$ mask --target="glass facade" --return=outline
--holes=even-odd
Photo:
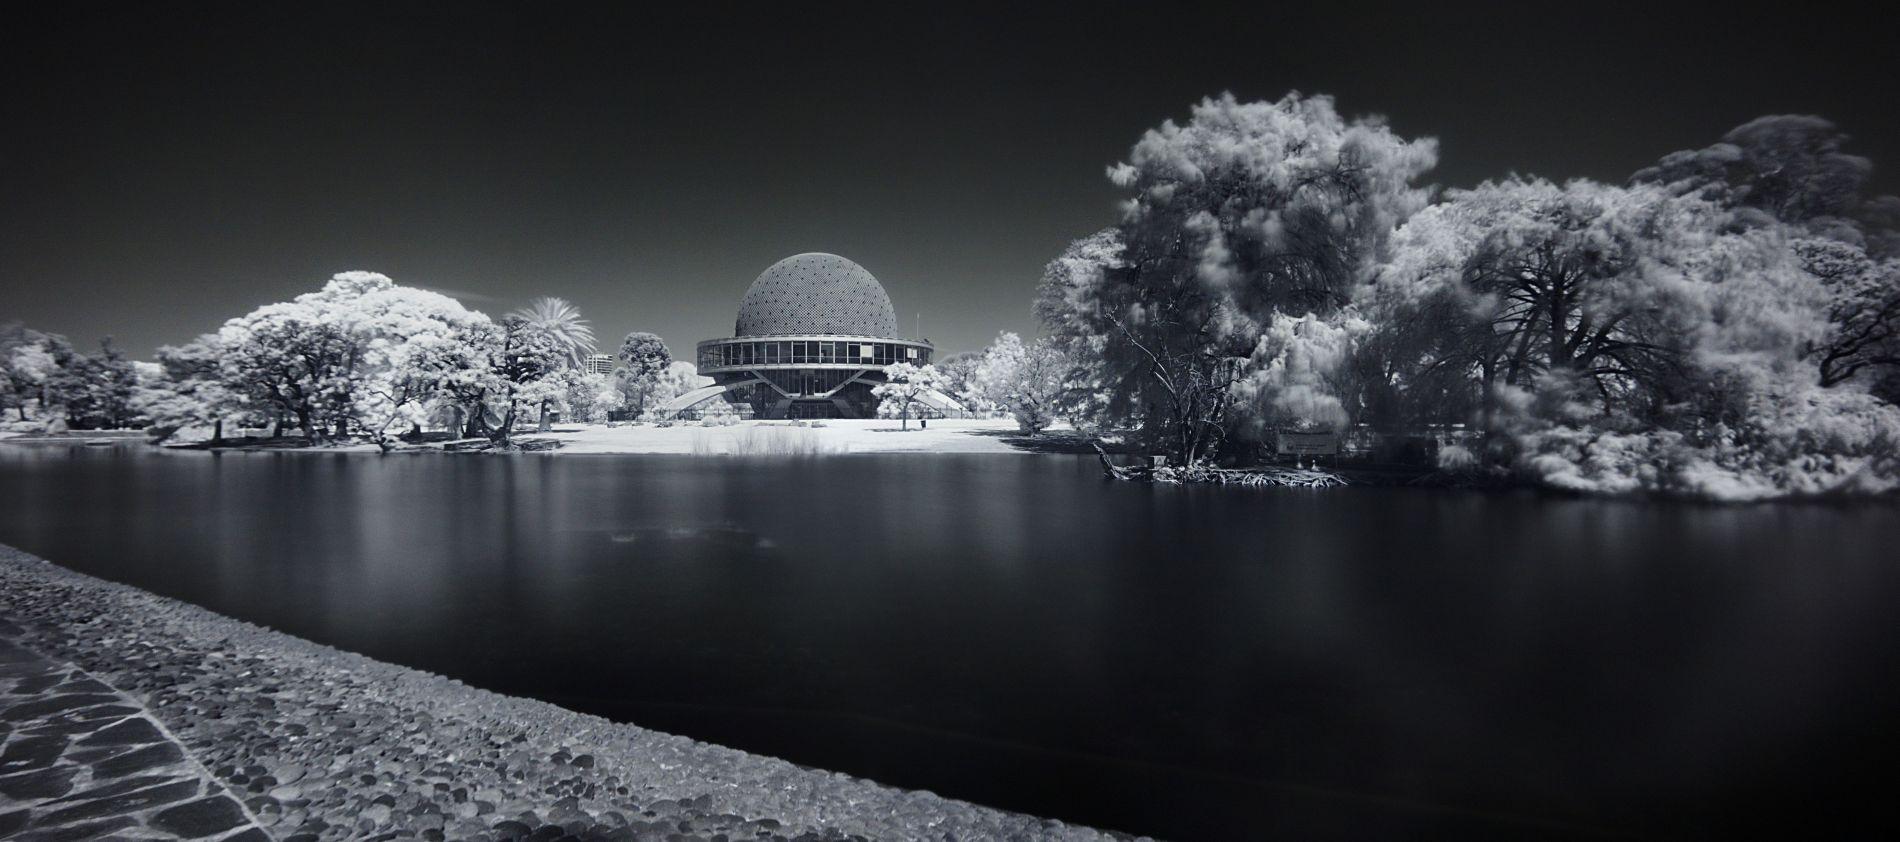
[[[787,394],[814,396],[832,392],[856,375],[855,371],[847,369],[773,369],[760,372],[762,376]]]
[[[879,400],[870,393],[873,386],[884,381],[883,369],[900,361],[922,366],[930,362],[933,348],[928,343],[870,337],[809,335],[786,335],[775,337],[742,337],[707,340],[697,346],[698,371],[728,389],[721,399],[749,410],[751,417],[766,419],[801,417],[867,418],[874,417]]]
[[[930,348],[906,343],[852,340],[752,340],[748,339],[705,343],[700,346],[700,370],[735,367],[794,365],[842,365],[885,366],[900,362],[922,365],[930,363]]]

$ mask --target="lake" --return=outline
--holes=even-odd
[[[1153,486],[1103,481],[1094,457],[900,454],[809,458],[168,452],[140,446],[0,445],[0,540],[66,565],[344,649],[624,721],[1007,809],[1170,838],[1432,836],[1467,838],[1734,835],[1781,817],[1840,832],[1892,827],[1900,724],[1900,509],[1891,502],[1730,507],[1396,489],[1283,490]]]

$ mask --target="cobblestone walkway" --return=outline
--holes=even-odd
[[[564,710],[544,702],[502,695],[284,635],[130,587],[93,579],[0,544],[0,839],[279,839],[285,842],[416,839],[428,842],[585,842],[976,840],[1091,842],[1128,837],[890,787]]]
[[[18,642],[19,628],[0,618],[0,800],[0,838],[23,840],[164,839],[270,840],[238,803],[132,699],[70,664],[46,658]]]

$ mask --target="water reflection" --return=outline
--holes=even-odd
[[[622,719],[1006,807],[1173,837],[1414,835],[1523,836],[1671,835],[1746,828],[1777,813],[1872,823],[1894,775],[1855,771],[1856,762],[1900,749],[1900,642],[1891,631],[1900,573],[1887,556],[1900,533],[1892,504],[1731,508],[1361,489],[1320,493],[1104,484],[1089,458],[973,456],[840,457],[820,460],[161,453],[139,449],[0,447],[0,539],[91,572],[356,651]]]

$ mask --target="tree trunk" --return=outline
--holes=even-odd
[[[1567,311],[1563,308],[1561,292],[1554,297],[1549,307],[1549,316],[1550,324],[1548,329],[1550,349],[1548,353],[1550,368],[1554,370],[1568,365],[1568,352],[1565,334]]]
[[[223,428],[224,422],[221,417],[214,421],[214,432],[211,441],[211,446],[221,446],[223,442]]]
[[[501,425],[490,430],[489,437],[494,444],[505,446],[509,444],[511,435],[518,413],[518,404],[511,400],[508,408],[503,417]]]
[[[486,436],[484,416],[485,412],[480,403],[476,402],[471,408],[459,408],[459,411],[465,412],[467,416],[463,426],[463,438],[477,438]]]

